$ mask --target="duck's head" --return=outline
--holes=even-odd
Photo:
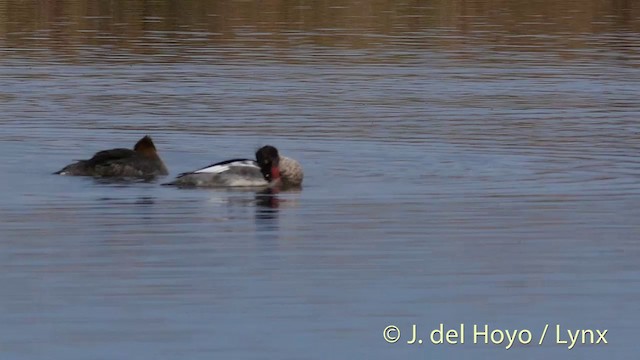
[[[265,179],[270,182],[279,179],[280,177],[279,163],[280,159],[278,151],[274,146],[266,145],[257,150],[256,155],[256,160],[258,164]]]
[[[147,135],[141,139],[136,143],[134,147],[134,151],[135,151],[149,157],[152,157],[157,156],[157,151],[155,146],[150,136]]]

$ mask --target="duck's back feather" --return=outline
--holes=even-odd
[[[85,160],[81,160],[67,166],[55,174],[65,175],[85,175],[103,177],[135,177],[161,175],[166,175],[167,171],[160,159],[151,159],[133,150],[122,148],[118,148],[96,152],[92,158]]]
[[[85,160],[88,165],[94,165],[102,163],[106,163],[111,161],[115,161],[124,159],[131,158],[137,155],[137,153],[131,149],[121,148],[117,148],[115,149],[105,150],[95,153],[91,159]]]
[[[187,187],[261,187],[268,184],[264,178],[257,164],[254,160],[246,159],[233,159],[210,165],[194,171],[180,174],[175,180],[165,185],[173,185]]]
[[[257,163],[250,159],[232,159],[212,164],[199,169],[193,171],[180,173],[177,177],[178,178],[198,173],[208,173],[212,174],[221,173],[228,171],[233,167],[237,166],[240,167],[257,167]]]

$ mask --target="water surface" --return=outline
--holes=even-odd
[[[0,181],[3,193],[0,217],[0,351],[10,359],[209,359],[222,356],[235,359],[428,358],[539,359],[630,358],[639,353],[635,340],[639,320],[640,163],[637,159],[640,111],[640,7],[633,1],[294,1],[128,1],[0,2]],[[249,157],[263,144],[272,144],[305,166],[304,190],[267,197],[248,191],[182,190],[159,185],[180,173],[228,158]],[[129,147],[147,133],[152,136],[172,175],[152,182],[112,182],[50,175],[68,163],[109,147]],[[531,329],[534,343],[512,347],[467,343],[463,345],[406,345],[410,324],[433,330],[441,322],[450,327],[479,324],[505,329]],[[573,329],[608,329],[608,345],[578,345],[570,352],[550,335],[542,346],[535,345],[545,323]],[[384,342],[381,331],[390,323],[402,328],[402,339],[394,345]]]

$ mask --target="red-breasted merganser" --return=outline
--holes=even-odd
[[[101,151],[94,154],[93,158],[86,160],[80,160],[65,167],[54,174],[78,176],[111,177],[130,177],[145,178],[168,174],[168,170],[159,156],[151,137],[145,136],[136,143],[133,149],[119,148]]]

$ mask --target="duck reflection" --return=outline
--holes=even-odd
[[[255,195],[256,205],[260,208],[277,209],[280,205],[280,201],[278,195],[280,191],[274,188],[268,188],[257,192]]]
[[[270,219],[277,219],[278,215],[278,211],[280,204],[280,200],[278,196],[279,190],[272,188],[268,188],[257,192],[255,195],[256,213],[256,220],[263,219],[265,220]]]
[[[282,198],[283,194],[282,189],[277,188],[272,188],[264,189],[255,193],[255,218],[258,231],[259,230],[268,230],[270,231],[279,230],[279,213],[281,208],[295,207],[297,203],[295,198],[295,194],[300,192],[302,188],[288,189],[286,191],[286,198]],[[293,194],[294,198],[290,198]]]

